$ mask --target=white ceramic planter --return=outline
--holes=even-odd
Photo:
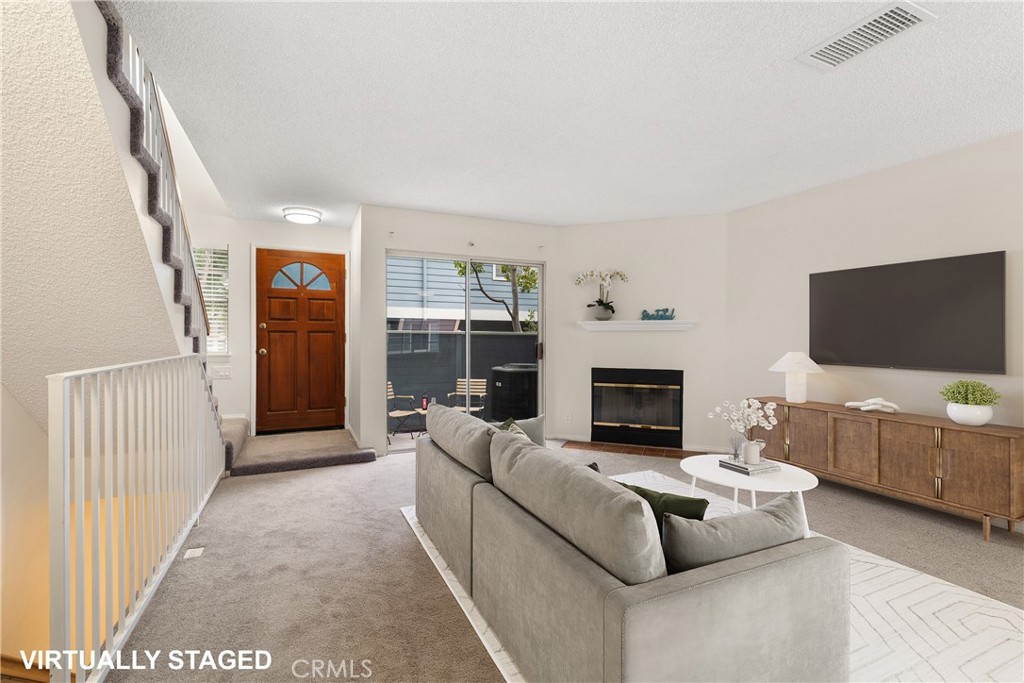
[[[947,403],[947,414],[950,419],[959,424],[970,426],[979,426],[987,424],[993,418],[993,410],[991,406],[982,406],[953,403]]]

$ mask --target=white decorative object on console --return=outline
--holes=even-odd
[[[899,411],[899,406],[880,397],[859,401],[851,401],[844,404],[845,408],[858,409],[865,412],[879,411],[894,414]]]
[[[785,395],[787,401],[795,403],[806,403],[806,373],[821,373],[825,371],[803,352],[796,352],[788,352],[768,369],[769,371],[786,373],[786,386]]]
[[[982,426],[988,423],[993,418],[993,408],[989,405],[974,405],[954,403],[947,403],[946,413],[948,417],[955,422],[962,425],[973,426]]]

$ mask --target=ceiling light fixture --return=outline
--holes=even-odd
[[[302,224],[315,224],[320,222],[322,217],[322,212],[313,209],[302,207],[287,207],[283,209],[283,215],[285,219],[293,223]]]

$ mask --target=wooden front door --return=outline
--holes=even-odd
[[[343,255],[257,249],[256,257],[256,309],[257,383],[256,432],[344,426],[344,299],[345,271]]]

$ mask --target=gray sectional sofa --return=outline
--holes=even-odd
[[[822,537],[803,539],[669,576],[651,507],[640,496],[571,459],[523,437],[496,431],[492,426],[457,411],[437,406],[427,412],[427,435],[418,440],[416,454],[416,512],[421,525],[528,681],[710,681],[725,680],[830,681],[847,679],[849,651],[849,561],[846,546]]]

